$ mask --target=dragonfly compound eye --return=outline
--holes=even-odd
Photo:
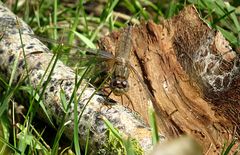
[[[112,88],[116,87],[115,88],[117,87],[118,88],[127,88],[128,86],[128,81],[124,80],[112,80],[110,85],[111,85]]]
[[[112,80],[111,85],[111,87],[119,87],[120,84],[121,86],[121,82],[118,80]]]
[[[128,81],[122,81],[122,84],[123,88],[127,88],[128,86]]]

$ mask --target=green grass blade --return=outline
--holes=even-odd
[[[129,139],[123,141],[123,142],[126,152],[127,155],[135,155],[135,154],[132,142],[131,143],[131,138],[127,138]]]
[[[87,47],[94,49],[96,49],[96,47],[91,40],[86,37],[83,35],[75,31],[72,32],[82,41],[87,45]]]
[[[3,115],[0,118],[0,137],[1,137],[6,141],[4,142],[0,142],[0,154],[5,154],[7,153],[3,153],[9,150],[8,146],[10,143],[9,144],[10,132],[10,122],[7,114]],[[8,143],[5,143],[6,142]]]
[[[83,2],[84,1],[80,0],[78,2],[76,11],[74,21],[72,27],[69,29],[71,30],[68,36],[68,43],[71,44],[72,44],[74,37],[74,33],[76,30],[79,23],[79,19],[81,10],[82,10],[84,16],[84,13]]]
[[[61,87],[60,93],[60,97],[63,109],[66,114],[67,111],[67,101],[65,92]]]
[[[79,125],[78,119],[79,121],[78,114],[78,107],[79,109],[78,104],[80,102],[78,102],[76,90],[78,89],[74,89],[73,93],[74,97],[74,145],[75,151],[77,155],[81,155],[79,140],[79,131],[78,127],[79,129],[78,123]],[[77,82],[77,75],[76,73],[76,79],[75,79]]]
[[[65,127],[69,122],[64,122],[64,123],[60,125],[56,135],[54,141],[52,149],[51,155],[55,155],[58,154],[59,144],[61,136],[62,137]],[[65,121],[65,118],[61,119]]]
[[[218,26],[217,27],[217,28],[223,35],[228,41],[231,41],[229,42],[236,45],[238,41],[236,37],[235,38],[234,34],[231,33],[233,32],[230,32]]]
[[[237,16],[236,15],[236,8],[232,7],[229,3],[226,3],[226,10],[227,8],[228,12],[231,12],[231,10],[235,10],[233,11],[235,12],[230,14],[230,18],[231,18],[237,30],[237,33],[240,33],[240,23]]]
[[[39,103],[39,104],[43,111],[45,115],[48,119],[49,122],[53,128],[56,128],[54,125],[52,118],[50,117],[44,104],[41,100],[39,95],[38,94],[32,87],[28,86],[22,86],[18,89],[25,91],[30,95],[33,93],[33,94],[37,94],[35,95],[34,96],[35,100],[40,102]]]
[[[119,0],[109,0],[109,4],[108,2],[107,4],[103,10],[103,12],[101,14],[100,18],[100,22],[105,22],[108,17],[113,11],[113,10],[116,6],[118,4]]]
[[[53,16],[53,20],[54,24],[53,22],[54,26],[54,36],[53,36],[55,40],[58,38],[57,33],[57,28],[58,14],[57,16],[58,8],[58,0],[54,0],[54,9]]]
[[[14,90],[10,90],[12,91],[8,91],[7,94],[5,91],[5,94],[2,94],[2,100],[0,102],[1,103],[0,108],[0,116],[1,118],[3,114],[8,108],[9,103],[14,94]]]
[[[154,107],[149,107],[148,109],[150,124],[152,135],[152,139],[153,145],[157,144],[159,140],[159,138],[157,126],[156,121],[157,123],[156,119],[155,112],[153,108]]]
[[[28,23],[29,19],[30,14],[28,13],[30,13],[29,6],[30,0],[26,0],[25,3],[24,7],[25,5],[24,17],[24,21],[27,21]]]
[[[159,4],[161,4],[160,0],[157,4],[149,0],[147,0],[142,3],[146,4],[146,6],[150,6],[152,9],[153,7],[153,9],[157,14],[158,15],[162,16],[163,18],[164,14],[161,9],[158,5]],[[170,2],[172,3],[173,1],[173,0]]]
[[[87,133],[86,140],[85,151],[84,149],[85,153],[84,155],[87,155],[89,146],[90,132],[90,127],[92,126],[89,125]]]
[[[18,53],[15,58],[12,70],[9,82],[9,89],[11,87],[14,79],[17,79],[15,77],[17,69],[20,56],[21,52],[18,52]]]
[[[114,127],[105,117],[102,117],[103,120],[108,129],[110,129],[110,130],[114,135],[120,142],[123,142],[122,136]]]
[[[165,17],[166,19],[167,17],[167,19],[172,17],[176,12],[178,5],[177,7],[178,4],[175,0],[171,0],[171,1],[166,14]]]
[[[16,0],[13,7],[13,12],[16,14],[18,10],[17,6],[18,8],[18,0]]]
[[[137,12],[134,6],[134,4],[133,6],[130,0],[124,0],[124,6],[132,13],[133,13]]]
[[[227,146],[226,151],[224,146],[222,153],[220,154],[222,155],[229,155],[232,149],[236,143],[237,141],[237,139],[233,139],[229,145]],[[237,149],[235,153],[239,152],[238,151]],[[225,144],[225,146],[226,146],[226,145]],[[240,146],[240,145],[239,144],[239,146]]]
[[[13,146],[13,145],[8,142],[3,138],[0,136],[0,141],[6,144],[7,144],[8,147],[14,151],[16,152],[14,153],[21,154],[21,151]]]
[[[29,140],[30,142],[32,137],[28,136],[28,124],[25,126],[21,126],[20,124],[19,129],[22,131],[18,134],[19,136],[19,143],[18,148],[21,152],[21,155],[24,155],[24,153],[27,147],[27,143],[29,143]]]
[[[140,12],[142,16],[143,16],[145,20],[148,20],[149,19],[149,15],[147,11],[146,12],[145,8],[143,8],[141,3],[137,0],[132,0],[132,2],[135,7],[137,11],[137,12],[134,13]]]
[[[226,19],[224,18],[229,17],[229,15],[233,13],[235,10],[233,9],[229,11],[226,10],[225,7],[220,4],[216,2],[215,5],[216,3],[216,5],[223,13],[220,14],[219,12],[219,16],[221,16],[219,18],[214,20],[213,25],[215,25],[219,22],[226,22],[222,19]]]

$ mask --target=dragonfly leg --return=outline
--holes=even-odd
[[[132,111],[129,107],[128,109],[129,105],[128,103],[127,106],[124,105],[123,100],[123,95],[119,96],[121,97],[121,104],[127,109],[131,111]]]
[[[102,96],[104,98],[100,98],[102,99],[98,101],[104,105],[99,109],[101,110],[103,106],[105,106],[109,109],[108,110],[112,108],[112,105],[116,104],[116,101],[110,98],[109,97],[111,93],[111,91],[107,96],[105,92],[100,91],[99,93],[98,91],[98,95]]]
[[[107,108],[106,112],[113,107],[111,106],[113,105],[108,104],[104,104]],[[100,108],[100,112],[102,110],[103,106],[101,106]]]
[[[105,97],[108,99],[112,92],[111,90],[110,93]]]
[[[107,107],[107,110],[105,111],[107,111],[113,107],[111,106],[117,103],[115,101],[115,103],[109,100],[104,97],[103,100],[100,101],[101,104],[102,102],[102,106],[100,107],[100,111],[101,111],[103,107]]]
[[[110,92],[105,98],[105,99],[107,103],[108,104],[104,104],[108,107],[107,112],[110,108],[111,110],[112,105],[117,103],[115,102],[117,101],[112,100],[110,97],[110,96],[112,93],[112,91],[110,91]]]
[[[133,105],[133,103],[129,96],[127,95],[129,94],[124,93],[124,94],[129,101],[128,105],[126,106],[129,107],[130,103],[134,112],[135,111],[136,111]],[[122,95],[121,98],[122,100]],[[122,103],[123,103],[123,102],[122,101]]]
[[[121,96],[121,103],[123,106],[123,98],[121,94],[120,98]]]

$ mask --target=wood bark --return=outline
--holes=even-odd
[[[171,19],[163,21],[160,25],[155,24],[151,21],[135,26],[132,33],[133,50],[130,61],[144,81],[148,89],[154,97],[154,105],[158,118],[158,125],[160,132],[169,137],[175,137],[176,135],[187,134],[195,137],[202,146],[206,154],[216,154],[221,152],[225,143],[229,143],[234,138],[239,138],[240,129],[239,124],[240,117],[239,116],[240,107],[239,102],[239,57],[235,51],[233,51],[229,44],[224,38],[221,33],[210,28],[200,17],[194,6],[189,6],[182,10],[178,15]],[[132,103],[129,103],[128,99],[124,99],[123,104],[138,112],[148,121],[147,111],[148,95],[144,91],[142,86],[137,84],[136,76],[133,73],[129,79],[130,87],[128,95]],[[110,35],[101,39],[100,46],[102,49],[113,52],[118,43],[118,37],[122,32],[112,32]],[[160,117],[164,117],[164,119],[167,123],[169,130],[165,130]],[[121,102],[121,98],[112,96],[112,97]]]

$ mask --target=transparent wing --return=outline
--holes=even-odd
[[[103,50],[87,48],[80,47],[73,45],[60,41],[43,37],[35,36],[37,35],[30,34],[31,36],[40,40],[51,44],[55,44],[62,47],[67,47],[66,51],[67,50],[75,51],[74,53],[70,53],[69,51],[64,56],[68,57],[63,60],[67,59],[66,64],[69,66],[73,67],[77,67],[79,71],[80,76],[83,70],[84,72],[84,68],[91,66],[93,66],[86,77],[84,78],[91,79],[91,83],[97,86],[107,77],[109,70],[111,70],[112,66],[114,65],[115,59],[114,55],[109,52],[107,52]]]
[[[28,34],[31,36],[40,40],[44,42],[55,44],[68,47],[72,49],[75,49],[81,51],[86,51],[86,53],[85,54],[91,57],[91,56],[94,57],[98,57],[100,60],[105,61],[111,60],[111,62],[114,58],[114,56],[110,53],[103,50],[87,48],[85,48],[77,46],[71,45],[67,43],[60,41],[58,41],[56,40],[43,37],[37,36],[33,34]]]

